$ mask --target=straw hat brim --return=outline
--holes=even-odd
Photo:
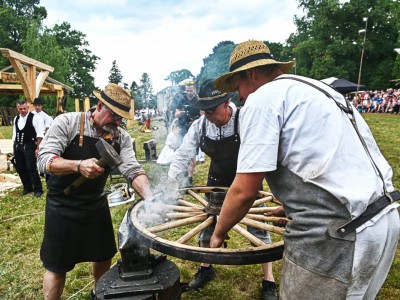
[[[195,109],[202,110],[206,110],[217,106],[232,98],[233,94],[234,93],[228,93],[220,95],[221,96],[217,98],[218,99],[208,100],[208,98],[200,98],[195,102],[193,103],[192,107]]]
[[[133,120],[134,113],[134,109],[131,107],[129,112],[127,112],[117,107],[116,107],[103,98],[101,96],[100,92],[96,91],[93,91],[93,94],[109,108],[115,113],[119,115],[123,118],[131,120],[132,118]]]
[[[215,88],[223,92],[235,92],[236,88],[231,81],[231,77],[240,72],[249,69],[260,66],[269,65],[277,65],[283,73],[287,73],[295,63],[294,61],[286,62],[279,62],[272,59],[261,59],[249,63],[231,72],[225,74],[221,76],[215,80]]]

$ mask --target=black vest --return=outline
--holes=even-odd
[[[32,121],[34,116],[35,115],[30,112],[29,111],[27,118],[24,128],[21,131],[18,127],[18,123],[20,116],[21,115],[16,116],[14,127],[15,125],[16,135],[15,142],[19,144],[34,144],[36,141],[37,135]]]
[[[204,119],[202,127],[202,134],[200,144],[201,150],[209,156],[211,160],[207,184],[209,186],[220,186],[229,187],[232,183],[236,175],[237,161],[240,144],[240,137],[238,133],[238,129],[239,109],[237,109],[234,122],[234,133],[232,136],[218,140],[212,140],[206,136],[206,119]]]

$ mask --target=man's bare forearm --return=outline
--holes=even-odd
[[[144,199],[148,199],[153,197],[153,192],[152,194],[150,183],[147,176],[144,174],[142,174],[134,178],[134,180],[132,182],[132,186],[135,191],[140,197]]]
[[[264,173],[253,173],[249,174],[237,174],[233,183],[229,189],[225,200],[221,210],[220,216],[217,223],[214,235],[220,239],[222,239],[226,236],[227,232],[245,216],[253,204],[258,191],[264,177]]]

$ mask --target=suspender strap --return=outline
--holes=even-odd
[[[376,170],[383,184],[384,195],[377,200],[367,206],[367,208],[360,216],[341,226],[337,229],[338,235],[344,236],[351,232],[379,213],[381,210],[390,204],[395,201],[400,200],[400,192],[397,191],[390,193],[387,190],[383,176],[372,157],[364,139],[359,131],[354,115],[353,108],[348,99],[344,98],[346,106],[339,102],[334,99],[334,97],[325,90],[319,87],[312,83],[297,77],[286,76],[284,77],[276,78],[273,80],[289,79],[298,81],[311,86],[321,92],[336,103],[337,106],[347,115],[355,130],[357,135],[360,139],[361,143],[369,158],[371,163]],[[331,86],[327,85],[329,87],[333,89]]]
[[[83,112],[81,113],[80,124],[79,141],[79,147],[83,147],[83,141],[84,131],[85,117],[85,113]]]
[[[382,195],[379,199],[368,205],[366,210],[358,217],[341,226],[337,229],[337,233],[341,236],[344,236],[353,231],[360,226],[372,218],[379,213],[379,212],[392,203],[386,195]],[[392,200],[396,201],[400,200],[400,191],[395,191],[390,193]]]

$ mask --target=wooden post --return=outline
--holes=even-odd
[[[85,112],[89,110],[90,108],[90,101],[89,97],[85,97],[84,100],[84,104],[83,108]]]
[[[79,102],[79,98],[75,98],[75,112],[79,112],[80,111]]]

